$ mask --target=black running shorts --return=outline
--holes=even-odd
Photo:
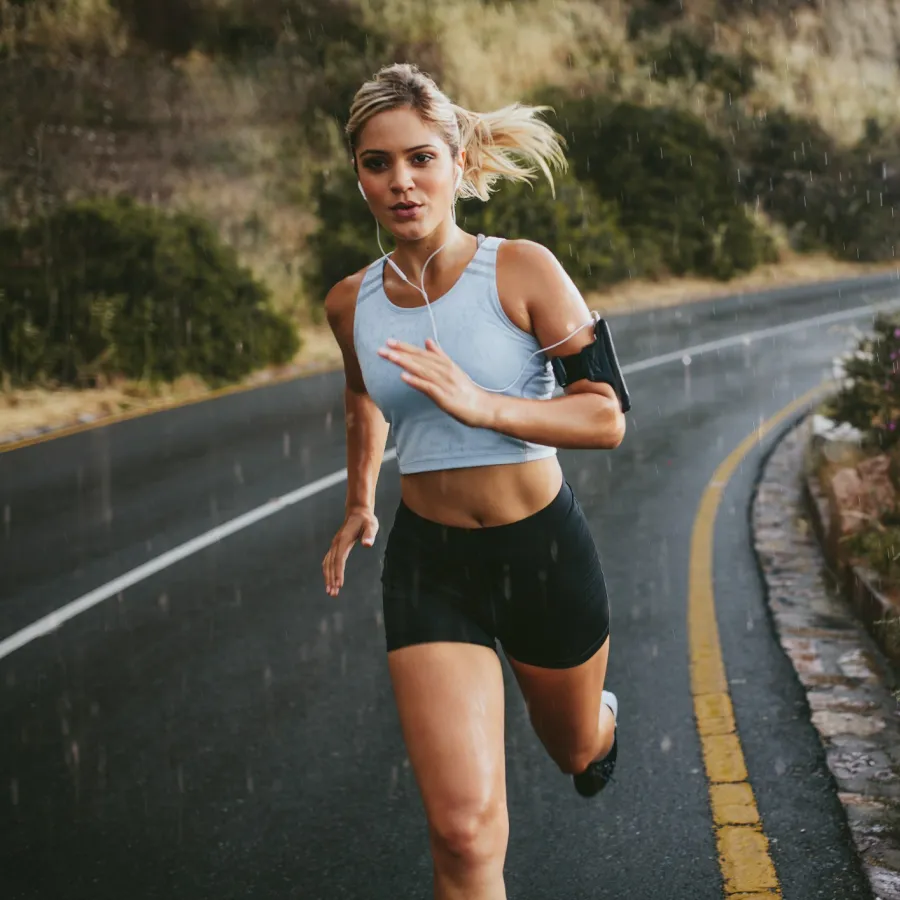
[[[523,663],[550,668],[569,668],[585,662],[604,644],[609,632],[609,608],[601,562],[585,517],[570,485],[566,481],[551,504],[528,518],[504,525],[480,528],[448,527],[417,515],[401,501],[386,547],[382,577],[385,631],[388,651],[421,643],[445,641],[475,643],[495,649],[497,639],[510,657]]]

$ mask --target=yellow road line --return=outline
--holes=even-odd
[[[715,609],[713,578],[713,551],[715,518],[722,494],[731,477],[748,453],[775,427],[808,404],[831,384],[826,382],[790,403],[741,442],[718,467],[703,494],[694,523],[690,552],[688,618],[691,683],[695,716],[709,787],[713,824],[726,897],[730,900],[774,900],[782,895],[748,775],[739,736],[737,732],[721,648]]]

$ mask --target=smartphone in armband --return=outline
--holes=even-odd
[[[606,383],[613,387],[623,412],[628,412],[631,408],[631,401],[617,357],[609,325],[605,319],[597,318],[594,327],[595,340],[576,354],[552,358],[551,363],[557,382],[564,388],[574,382],[585,378],[596,383]]]

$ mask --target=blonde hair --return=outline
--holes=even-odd
[[[365,124],[378,113],[403,107],[411,108],[427,123],[436,128],[448,145],[454,158],[461,148],[465,150],[465,169],[457,194],[461,198],[477,197],[486,202],[498,180],[533,181],[538,169],[546,176],[555,195],[551,165],[565,171],[567,163],[563,150],[565,140],[538,115],[552,108],[545,106],[528,106],[516,103],[488,113],[473,112],[454,104],[429,76],[411,64],[399,63],[382,68],[358,90],[354,98],[345,130],[355,157],[356,142]]]

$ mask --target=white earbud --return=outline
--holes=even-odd
[[[365,200],[366,199],[367,199],[365,192],[360,181],[358,179],[357,184],[359,191]]]

